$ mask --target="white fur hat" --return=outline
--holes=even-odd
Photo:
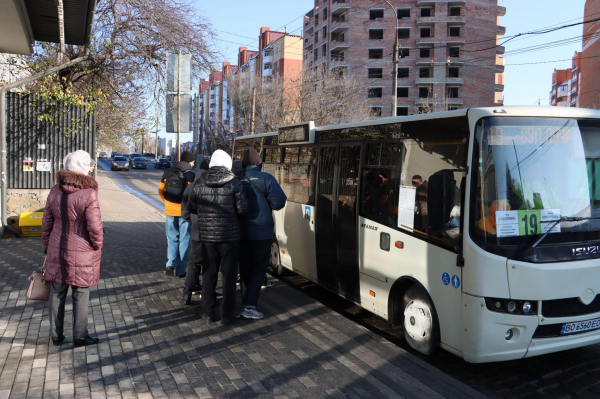
[[[218,166],[226,167],[227,169],[231,170],[232,164],[232,159],[225,151],[221,150],[217,150],[212,154],[209,166],[210,168]]]
[[[64,158],[63,163],[65,170],[73,172],[79,174],[86,175],[89,173],[90,169],[91,160],[90,156],[87,152],[82,150],[80,150],[70,153]]]

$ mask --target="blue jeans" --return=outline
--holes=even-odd
[[[180,275],[186,272],[186,265],[188,259],[191,235],[191,225],[181,217],[170,216],[166,216],[166,233],[168,244],[168,248],[167,252],[168,260],[166,266],[175,268],[175,274]]]

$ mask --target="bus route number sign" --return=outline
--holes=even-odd
[[[309,128],[308,124],[295,126],[285,127],[279,128],[279,143],[281,144],[285,143],[308,142],[309,140]]]

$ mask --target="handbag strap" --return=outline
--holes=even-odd
[[[266,199],[267,199],[267,196],[262,190],[261,191],[259,187],[253,183],[247,175],[245,171],[244,170],[244,175],[245,177],[248,181],[254,188],[257,191]]]
[[[41,270],[42,274],[46,273],[45,272],[46,264],[46,257],[45,257],[42,269]]]

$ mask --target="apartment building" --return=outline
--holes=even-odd
[[[549,98],[549,104],[552,106],[577,107],[581,107],[581,98],[580,93],[582,93],[581,78],[583,69],[581,65],[582,59],[582,53],[576,52],[573,58],[571,68],[559,70],[555,69],[552,76],[552,87]]]
[[[600,24],[598,21],[583,24],[583,38],[582,42],[583,56],[581,60],[582,73],[580,77],[585,89],[580,94],[580,103],[582,108],[589,108],[600,109],[600,81],[598,77],[600,73]],[[600,11],[600,0],[588,0],[585,2],[584,15],[584,21],[592,21],[598,18]]]
[[[361,80],[367,105],[381,116],[390,116],[393,96],[397,96],[397,115],[408,115],[430,109],[454,109],[470,107],[499,105],[503,104],[504,78],[503,46],[499,46],[499,39],[506,29],[498,24],[507,11],[494,0],[391,0],[393,9],[383,1],[365,0],[315,0],[314,8],[305,14],[304,31],[304,62],[311,67],[337,68],[341,73],[348,73]],[[392,92],[393,76],[392,58],[396,34],[399,42],[398,87],[396,94]]]

